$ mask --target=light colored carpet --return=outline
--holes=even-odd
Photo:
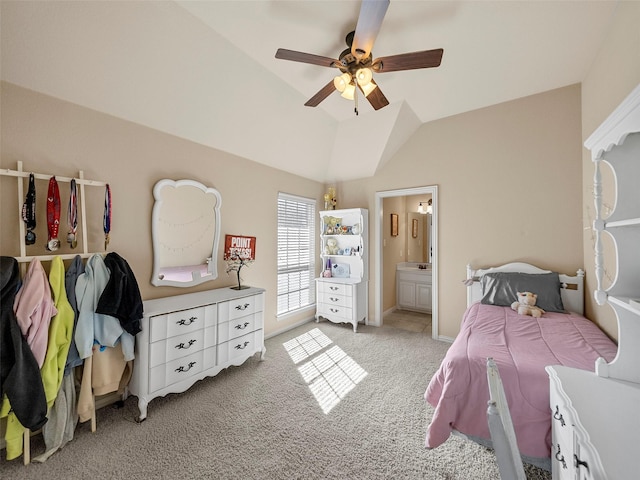
[[[474,479],[499,479],[495,457],[491,451],[474,443],[453,437],[436,450],[424,449],[424,433],[433,409],[425,406],[423,395],[430,378],[437,368],[449,345],[433,340],[428,336],[390,327],[381,328],[360,326],[354,335],[351,326],[322,322],[306,324],[267,341],[266,359],[261,363],[256,355],[239,367],[231,367],[217,376],[197,383],[186,393],[164,397],[150,402],[147,420],[136,424],[137,399],[131,396],[121,409],[107,407],[97,412],[97,432],[91,434],[88,423],[78,426],[75,439],[43,464],[22,465],[21,458],[11,462],[0,460],[0,478],[5,479],[219,479]],[[32,438],[32,456],[44,452],[41,434]],[[550,473],[528,467],[528,477],[532,479],[550,479]]]

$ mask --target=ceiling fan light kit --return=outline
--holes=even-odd
[[[340,69],[342,73],[336,77],[306,102],[305,106],[315,107],[336,90],[345,98],[356,101],[355,113],[358,115],[356,89],[356,84],[374,109],[378,110],[388,105],[389,102],[373,79],[373,72],[377,73],[437,67],[440,65],[444,49],[439,49],[407,53],[372,59],[371,51],[389,5],[389,0],[362,0],[360,11],[355,31],[349,33],[346,37],[347,49],[342,52],[337,59],[280,48],[276,53],[275,58]]]

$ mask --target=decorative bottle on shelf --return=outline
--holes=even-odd
[[[326,264],[325,269],[323,273],[323,277],[328,278],[332,276],[332,267],[331,260],[329,257],[326,262]]]

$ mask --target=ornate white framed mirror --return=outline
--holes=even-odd
[[[152,214],[152,230],[154,263],[151,283],[156,286],[190,287],[217,278],[217,256],[220,232],[220,216],[221,196],[217,190],[193,180],[179,180],[161,179],[155,185],[153,191],[155,201]]]

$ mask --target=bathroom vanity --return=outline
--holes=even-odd
[[[432,270],[430,264],[408,262],[398,263],[396,269],[396,300],[398,309],[422,312],[431,313],[432,309]]]

